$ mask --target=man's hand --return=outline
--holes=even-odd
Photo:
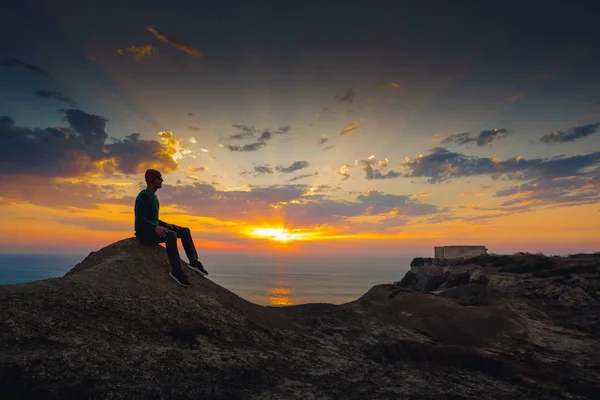
[[[156,226],[155,231],[158,235],[158,236],[162,238],[166,236],[169,231],[170,230],[165,227],[159,226]]]
[[[165,228],[166,227],[169,229],[173,230],[180,229],[181,227],[177,225],[173,224],[165,224]]]

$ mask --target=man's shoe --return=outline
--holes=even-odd
[[[189,287],[190,283],[187,277],[184,272],[180,270],[176,270],[174,271],[172,270],[169,274],[170,276],[175,282],[184,287]]]
[[[187,264],[188,268],[189,268],[203,275],[208,275],[208,273],[204,268],[202,264],[198,261],[196,262]]]

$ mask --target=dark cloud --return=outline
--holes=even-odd
[[[309,177],[316,175],[318,174],[316,173],[312,174],[305,174],[293,177],[287,180],[286,182],[293,182]]]
[[[513,158],[502,161],[497,159],[466,156],[460,153],[451,152],[442,148],[436,148],[431,154],[402,162],[403,169],[408,171],[405,176],[414,177],[425,177],[429,178],[428,182],[432,183],[444,181],[456,178],[481,175],[489,175],[495,178],[504,176],[512,180],[527,180],[545,178],[557,178],[578,175],[581,169],[593,166],[600,162],[600,152],[577,156],[546,159],[525,159],[521,157]]]
[[[353,103],[355,96],[355,92],[350,88],[343,93],[345,94],[339,94],[335,96],[334,95],[334,99],[339,101],[342,102],[348,102]]]
[[[194,184],[174,186],[166,185],[161,192],[161,203],[167,206],[175,204],[191,214],[220,219],[224,221],[232,221],[253,223],[269,221],[283,221],[290,226],[299,227],[312,227],[327,224],[349,224],[348,218],[367,215],[380,215],[392,213],[398,216],[416,216],[437,213],[437,207],[421,203],[408,196],[387,195],[373,191],[357,196],[356,201],[333,200],[326,198],[326,193],[332,188],[325,186],[315,188],[309,185],[293,184],[266,186],[250,186],[248,190],[236,190],[222,191],[209,184],[195,183]]]
[[[147,57],[155,58],[159,54],[158,50],[151,45],[145,45],[141,46],[131,46],[126,48],[125,50],[133,55],[136,61],[140,61]],[[118,49],[117,54],[122,56],[126,53],[122,49]]]
[[[468,143],[476,140],[477,139],[470,138],[470,134],[469,132],[465,132],[465,133],[454,134],[442,139],[440,143],[443,144],[455,143],[460,145]]]
[[[200,131],[201,129],[200,127],[190,126],[188,126],[188,130],[195,131]]]
[[[153,26],[149,26],[145,29],[152,33],[155,37],[163,42],[167,43],[184,52],[192,56],[197,57],[201,57],[202,53],[199,49],[192,45],[183,41],[169,36],[156,30]]]
[[[397,215],[416,216],[436,213],[438,210],[436,206],[421,203],[416,200],[411,199],[411,196],[384,194],[380,192],[371,190],[365,195],[359,195],[356,199],[367,207],[365,212],[369,215],[384,214],[394,211]]]
[[[540,142],[547,143],[560,143],[576,141],[593,134],[598,132],[600,129],[600,123],[595,123],[593,124],[584,125],[571,128],[565,131],[552,132],[545,135],[540,139]]]
[[[191,112],[188,112],[187,115],[189,116],[193,116],[195,115]]]
[[[252,143],[241,145],[233,144],[235,145],[225,145],[223,146],[233,152],[248,152],[255,151],[266,146],[267,142],[277,135],[291,134],[291,129],[288,125],[280,128],[277,130],[270,130],[266,129],[262,131],[256,141]],[[236,124],[232,127],[239,129],[239,132],[230,136],[223,140],[242,140],[255,138],[259,130],[254,127]]]
[[[65,113],[65,119],[69,124],[71,128],[78,132],[84,143],[89,146],[101,147],[108,137],[108,135],[105,130],[105,126],[108,119],[102,116],[89,114],[83,111],[76,109],[69,109],[65,110],[58,110]]]
[[[328,146],[323,148],[322,151],[325,151],[335,147],[334,145],[330,145]]]
[[[481,147],[503,138],[510,133],[505,129],[493,129],[491,130],[484,130],[480,132],[477,138],[472,138],[470,133],[468,132],[456,134],[451,135],[441,140],[440,144],[448,144],[453,143],[458,145],[462,145],[474,142],[480,147]]]
[[[69,211],[75,209],[98,209],[100,204],[119,203],[114,199],[125,195],[127,190],[125,186],[109,185],[99,185],[86,182],[57,182],[44,176],[22,176],[14,180],[3,178],[2,197],[6,203],[27,203],[39,206]],[[1,172],[0,176],[5,177]]]
[[[508,135],[508,131],[505,129],[495,129],[491,130],[485,130],[480,133],[477,139],[477,145],[481,147],[503,138]]]
[[[318,144],[321,145],[325,143],[329,140],[327,136],[323,135],[319,141]]]
[[[309,165],[308,161],[295,161],[288,167],[284,167],[280,165],[276,167],[277,171],[285,173],[291,173],[308,167]]]
[[[239,145],[225,145],[226,148],[233,152],[248,152],[255,151],[265,146],[267,144],[264,142],[253,142],[255,143],[246,144],[241,146]]]
[[[164,148],[159,142],[139,140],[139,134],[133,134],[112,144],[104,144],[108,136],[105,130],[106,118],[86,113],[80,110],[63,110],[66,120],[69,124],[68,128],[48,128],[44,129],[19,127],[10,117],[0,117],[0,135],[2,142],[0,149],[0,171],[5,175],[56,177],[75,177],[93,173],[101,173],[110,174],[118,171],[126,173],[139,172],[151,165],[166,171],[174,170],[177,166],[173,159],[163,152]]]
[[[34,92],[38,96],[44,98],[51,99],[67,103],[73,107],[78,103],[68,97],[58,92],[51,91],[45,90],[38,90]]]
[[[104,149],[108,156],[112,157],[113,161],[116,165],[116,169],[129,174],[140,172],[155,165],[155,168],[162,168],[163,171],[172,171],[177,169],[177,165],[173,158],[163,152],[163,147],[159,142],[152,140],[140,140],[140,133],[132,133],[122,140],[118,140],[111,144],[104,145]]]
[[[6,58],[0,65],[6,67],[14,67],[23,68],[33,73],[43,75],[51,79],[52,78],[46,71],[39,67],[31,64],[26,63],[16,58]]]
[[[393,179],[401,177],[402,175],[401,173],[391,170],[384,174],[380,169],[376,168],[377,162],[375,159],[369,159],[367,160],[360,160],[356,162],[359,166],[360,165],[365,173],[365,179],[370,180],[374,179],[376,180],[389,179]]]
[[[263,165],[256,166],[255,165],[254,170],[256,174],[273,174],[273,168],[271,167],[267,164]]]

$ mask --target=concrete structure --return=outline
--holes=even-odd
[[[435,258],[438,259],[445,259],[466,258],[475,257],[483,254],[487,254],[487,248],[484,246],[437,246],[434,248]]]

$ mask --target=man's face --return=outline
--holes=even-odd
[[[163,179],[162,176],[160,176],[154,179],[156,188],[160,188],[162,187],[162,183]]]

